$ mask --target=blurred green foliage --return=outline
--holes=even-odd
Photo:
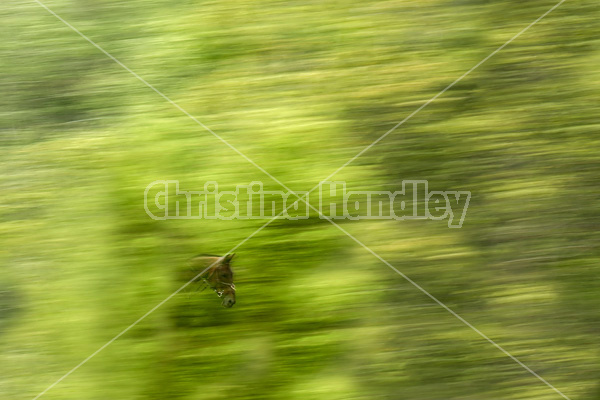
[[[32,398],[179,287],[175,274],[194,253],[225,253],[266,221],[152,220],[143,211],[143,191],[152,180],[177,178],[187,190],[200,190],[209,179],[229,188],[261,179],[271,191],[280,187],[32,1],[7,0],[1,10],[0,49],[0,265],[0,398]],[[342,221],[342,226],[573,399],[600,398],[599,309],[600,144],[598,95],[600,87],[600,12],[597,0],[566,1],[565,3],[335,177],[356,189],[398,190],[403,179],[427,179],[434,190],[470,190],[473,194],[463,229],[448,229],[445,221]],[[546,0],[366,1],[93,1],[53,0],[48,6],[292,189],[308,190],[554,5]],[[214,294],[189,288],[168,302],[43,396],[47,399],[423,399],[557,399],[555,393],[327,222],[314,218],[298,221],[275,221],[236,251],[237,305],[224,310]]]

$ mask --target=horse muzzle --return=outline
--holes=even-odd
[[[229,296],[225,296],[223,299],[222,303],[223,307],[230,308],[236,303],[235,298],[236,297]]]

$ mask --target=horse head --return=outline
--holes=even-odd
[[[230,264],[235,254],[228,254],[222,257],[211,255],[200,255],[192,258],[191,263],[192,267],[199,268],[207,268],[205,273],[201,277],[205,284],[215,291],[219,297],[222,297],[222,305],[227,308],[231,307],[236,303],[235,286],[233,282],[233,273]]]

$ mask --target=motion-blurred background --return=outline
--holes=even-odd
[[[225,253],[267,221],[153,220],[144,212],[143,191],[156,179],[177,179],[186,190],[201,190],[206,181],[217,181],[225,189],[260,179],[270,191],[279,186],[33,1],[4,0],[1,8],[0,75],[0,398],[31,399],[181,286],[175,274],[194,253]],[[449,229],[445,221],[337,221],[347,230],[572,399],[600,399],[599,176],[600,4],[595,0],[567,1],[333,178],[361,190],[400,190],[402,179],[427,179],[432,190],[470,190],[473,196],[462,229]],[[47,0],[46,5],[293,190],[308,190],[553,6],[554,0],[506,1],[469,0],[453,1],[175,1]],[[316,217],[307,220],[274,222],[236,250],[237,305],[225,310],[213,292],[185,289],[47,393],[42,399],[413,399],[426,400],[557,399],[561,396],[490,344],[329,223]]]

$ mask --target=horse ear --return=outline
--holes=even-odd
[[[235,255],[235,253],[233,253],[225,255],[223,261],[225,262],[223,263],[228,263],[232,260]]]

